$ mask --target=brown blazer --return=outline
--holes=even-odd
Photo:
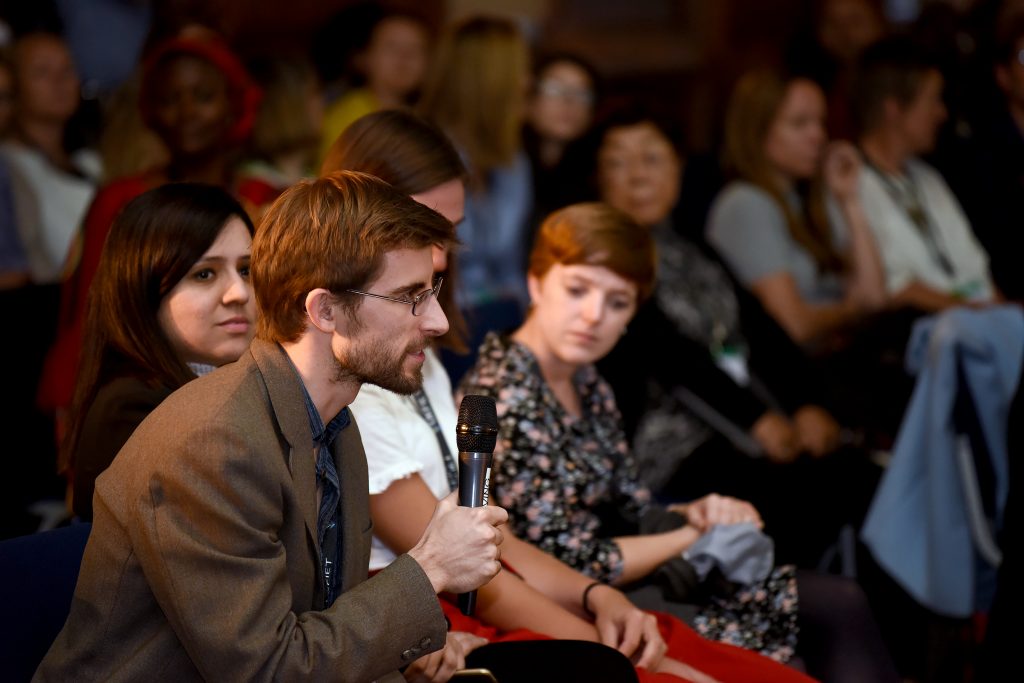
[[[429,581],[417,563],[406,555],[367,581],[372,526],[369,515],[367,469],[358,429],[353,422],[338,438],[333,449],[341,484],[342,594],[329,609],[322,610],[324,590],[316,538],[317,501],[314,446],[298,374],[279,346],[257,340],[238,362],[188,384],[167,398],[139,427],[95,486],[94,522],[68,620],[35,675],[37,681],[194,681],[368,681],[397,673],[397,669],[445,644],[446,622]]]

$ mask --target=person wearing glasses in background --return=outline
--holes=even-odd
[[[548,214],[567,205],[590,198],[591,157],[587,152],[587,133],[591,130],[600,90],[600,79],[595,69],[579,57],[566,53],[553,53],[539,59],[534,70],[534,84],[527,102],[526,121],[523,131],[523,145],[531,164],[534,194],[534,204],[531,225],[534,232]]]

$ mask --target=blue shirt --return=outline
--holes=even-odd
[[[322,492],[318,515],[317,532],[322,561],[322,569],[325,585],[325,609],[331,605],[339,593],[340,545],[340,522],[339,518],[340,480],[330,448],[337,437],[350,423],[350,412],[346,406],[325,426],[311,397],[303,384],[302,389],[309,418],[312,436],[317,446],[316,471],[318,489]]]

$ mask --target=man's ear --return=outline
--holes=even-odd
[[[307,293],[304,304],[306,313],[313,326],[322,332],[330,333],[335,331],[339,322],[335,307],[335,300],[332,294],[325,288],[317,288]]]

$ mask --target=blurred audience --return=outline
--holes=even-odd
[[[736,280],[709,246],[686,235],[674,225],[673,211],[692,170],[685,165],[678,132],[654,113],[639,108],[616,111],[603,123],[597,172],[604,201],[628,214],[651,233],[657,247],[657,281],[651,300],[641,306],[623,338],[598,366],[614,390],[637,457],[640,478],[663,499],[688,500],[711,490],[749,500],[757,507],[775,541],[779,560],[815,568],[845,524],[860,524],[881,471],[859,452],[841,448],[852,436],[824,406],[828,396],[810,361]],[[819,512],[808,520],[808,507]]]
[[[250,142],[247,161],[239,169],[239,194],[256,206],[266,206],[285,189],[301,179],[315,175],[317,148],[320,141],[324,115],[320,82],[310,62],[304,58],[293,57],[262,60],[250,65],[254,77],[262,89],[263,95]],[[259,215],[252,215],[253,221],[259,223]]]
[[[812,78],[825,92],[827,103],[827,130],[831,138],[852,140],[856,132],[851,118],[852,88],[858,60],[862,51],[885,35],[887,28],[881,0],[821,0],[813,3],[810,35],[806,39],[795,41],[787,55],[791,70]]]
[[[825,101],[819,86],[803,78],[784,79],[766,70],[745,75],[736,86],[727,113],[724,160],[734,179],[717,198],[708,219],[707,236],[745,286],[749,287],[779,324],[799,343],[809,347],[836,344],[835,335],[885,304],[881,266],[857,191],[859,161],[855,150],[845,144],[826,148]],[[825,189],[836,199],[833,215],[829,215]]]
[[[69,149],[66,145],[66,126],[78,108],[80,101],[78,76],[69,50],[60,36],[46,33],[33,33],[21,37],[15,42],[12,53],[15,96],[13,130],[0,149],[12,174],[19,176],[22,182],[15,185],[16,218],[30,262],[34,282],[53,283],[60,280],[74,236],[96,189],[101,173],[100,159],[93,150]]]
[[[16,534],[47,527],[55,517],[46,508],[58,509],[62,505],[59,481],[55,480],[55,440],[40,436],[54,431],[52,418],[35,406],[35,393],[47,349],[53,342],[59,303],[59,281],[66,267],[69,249],[100,178],[100,158],[90,149],[75,146],[69,125],[81,101],[76,68],[65,42],[56,34],[30,31],[16,38],[11,52],[13,83],[13,113],[6,138],[0,143],[0,194],[6,197],[0,201],[8,262],[1,312],[7,321],[24,321],[17,334],[6,334],[0,352],[13,361],[3,392],[10,429],[10,452],[33,454],[13,463],[0,496],[4,502],[0,525]]]
[[[431,35],[422,20],[410,14],[398,13],[384,13],[372,24],[365,46],[354,54],[353,66],[361,82],[340,97],[328,107],[324,119],[320,145],[321,160],[336,139],[352,122],[369,113],[382,109],[401,108],[412,104],[427,72]]]
[[[913,384],[901,366],[909,325],[903,314],[889,315],[882,311],[888,304],[882,260],[860,196],[861,164],[859,153],[847,142],[826,144],[824,95],[816,84],[802,77],[785,78],[768,71],[754,71],[741,78],[734,91],[727,114],[724,162],[734,179],[717,197],[708,217],[707,237],[745,288],[749,288],[779,325],[814,357],[832,393],[833,404],[848,423],[866,427],[871,443],[885,448],[891,445]],[[883,400],[874,397],[882,388]]]

